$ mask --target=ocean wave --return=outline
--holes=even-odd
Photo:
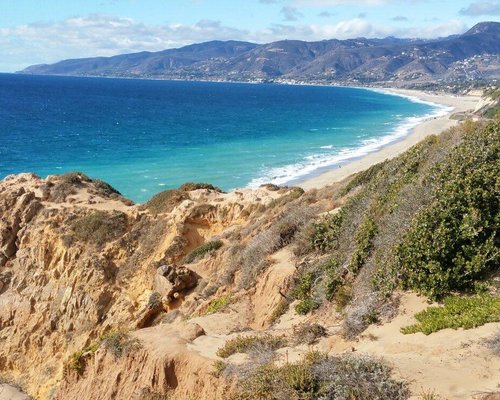
[[[444,116],[451,112],[454,108],[438,104],[421,100],[410,96],[395,94],[388,92],[387,93],[411,99],[416,102],[421,102],[432,106],[433,110],[429,113],[421,116],[414,116],[406,118],[402,120],[396,120],[397,124],[388,134],[377,138],[372,138],[362,141],[359,147],[346,148],[335,154],[315,154],[306,156],[302,161],[295,164],[272,168],[262,172],[260,176],[251,180],[247,187],[252,188],[256,188],[265,183],[273,183],[279,185],[284,185],[302,180],[315,175],[319,171],[341,165],[349,161],[363,157],[405,137],[418,125],[427,120]],[[328,146],[321,146],[322,149],[331,148]],[[374,90],[382,92],[382,90],[374,89]]]

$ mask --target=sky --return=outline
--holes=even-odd
[[[241,40],[263,43],[284,39],[314,40],[385,36],[431,38],[463,33],[479,21],[500,21],[500,0],[270,0],[0,0],[0,72],[14,72],[32,64],[51,63],[63,59],[96,56],[104,56],[141,51],[156,51],[211,40]]]

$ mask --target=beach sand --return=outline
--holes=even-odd
[[[331,170],[296,184],[306,190],[323,187],[342,180],[355,173],[365,170],[371,166],[387,159],[394,158],[422,140],[429,135],[438,134],[447,129],[457,124],[459,122],[449,118],[453,113],[462,112],[475,109],[481,98],[478,96],[457,96],[449,94],[434,94],[416,90],[396,89],[384,89],[385,92],[414,97],[424,101],[443,105],[454,108],[447,114],[440,117],[430,117],[417,126],[403,139],[388,145],[375,152],[369,154],[361,158],[348,163],[340,167],[336,166]]]

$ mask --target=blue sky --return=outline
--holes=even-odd
[[[61,59],[99,55],[104,56],[143,50],[154,51],[215,39],[226,40],[230,39],[266,42],[283,39],[322,40],[331,38],[376,37],[394,36],[401,37],[440,37],[463,32],[478,22],[488,20],[498,21],[500,17],[500,0],[326,0],[100,0],[0,0],[0,71],[14,71],[32,64],[53,62]]]

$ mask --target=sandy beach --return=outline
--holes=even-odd
[[[428,102],[444,105],[453,109],[444,116],[428,118],[418,125],[403,139],[388,145],[375,152],[369,154],[361,158],[348,163],[340,167],[336,166],[331,170],[297,184],[306,190],[323,187],[342,180],[353,174],[364,170],[375,164],[395,157],[422,140],[429,135],[438,134],[447,129],[457,124],[459,122],[449,118],[453,113],[462,112],[475,109],[481,97],[477,96],[457,96],[449,94],[437,94],[414,90],[398,89],[384,89],[384,92],[389,92],[400,95],[409,96]]]

